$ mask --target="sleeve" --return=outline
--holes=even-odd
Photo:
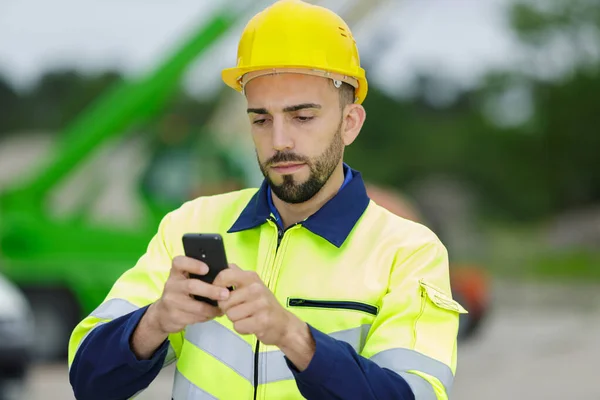
[[[392,268],[388,291],[384,297],[380,311],[369,331],[364,347],[359,356],[351,345],[334,339],[311,327],[311,331],[316,344],[315,353],[307,369],[300,373],[287,359],[288,365],[294,374],[299,389],[307,399],[344,398],[414,400],[447,400],[450,392],[456,367],[458,320],[459,313],[467,312],[451,298],[447,250],[431,232],[425,236],[427,240],[413,240],[414,245],[406,248],[398,254]]]
[[[310,325],[309,327],[316,344],[315,353],[308,367],[300,373],[287,357],[286,362],[293,374],[301,394],[307,399],[348,399],[381,400],[385,399],[394,400],[415,400],[412,390],[404,378],[392,371],[380,367],[374,362],[359,355],[350,344],[333,338],[321,332]]]
[[[430,230],[421,227],[421,231],[415,233],[412,244],[398,253],[391,272],[388,292],[384,297],[380,311],[371,328],[361,355],[383,368],[394,372],[405,379],[410,386],[417,400],[425,399],[447,400],[451,391],[457,362],[457,342],[459,314],[467,312],[460,304],[452,299],[450,283],[448,256],[446,248]]]
[[[149,305],[160,297],[169,274],[172,257],[168,244],[170,213],[161,222],[157,233],[151,240],[145,253],[134,267],[124,273],[115,283],[104,301],[88,316],[75,327],[69,342],[69,355],[68,360],[70,381],[77,398],[95,399],[120,398],[129,398],[147,387],[163,367],[175,361],[180,352],[183,340],[182,333],[170,335],[168,339],[156,352],[151,360],[138,361],[130,347],[130,338]]]

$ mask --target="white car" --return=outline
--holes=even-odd
[[[31,358],[31,351],[34,336],[33,315],[25,297],[15,286],[0,274],[0,399],[7,400],[23,399],[26,374]]]

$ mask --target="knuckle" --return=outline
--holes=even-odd
[[[161,299],[161,305],[166,306],[170,303],[172,294],[171,293],[170,291],[166,291],[162,294]]]
[[[185,288],[185,289],[188,293],[199,294],[198,292],[197,281],[196,283],[193,279],[189,279],[186,281]]]
[[[250,292],[256,295],[260,294],[262,291],[262,285],[256,281],[249,286]]]
[[[238,314],[235,309],[233,309],[226,311],[225,314],[230,321],[235,323],[240,319]]]
[[[176,269],[179,269],[182,265],[184,262],[184,257],[180,255],[178,255],[172,259],[172,267]]]
[[[259,301],[259,306],[264,309],[268,308],[269,304],[269,301],[267,297],[265,296],[261,297],[260,297],[258,301]]]
[[[161,299],[162,299],[161,304],[162,305],[166,308],[169,308],[171,303],[173,302],[173,293],[170,291],[165,291],[162,296]]]
[[[242,334],[246,334],[250,333],[241,321],[239,321],[234,323],[234,328],[238,333]]]

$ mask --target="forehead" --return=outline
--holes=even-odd
[[[257,106],[270,108],[273,107],[282,108],[290,105],[308,103],[314,103],[324,105],[337,104],[339,95],[329,79],[316,76],[293,73],[280,73],[282,74],[267,75],[256,78],[247,83],[245,91],[249,107]]]

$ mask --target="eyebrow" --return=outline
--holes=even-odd
[[[301,104],[285,107],[282,112],[293,112],[298,111],[304,109],[322,109],[321,105],[314,103],[305,103]],[[248,108],[246,113],[263,114],[269,114],[266,108]]]

